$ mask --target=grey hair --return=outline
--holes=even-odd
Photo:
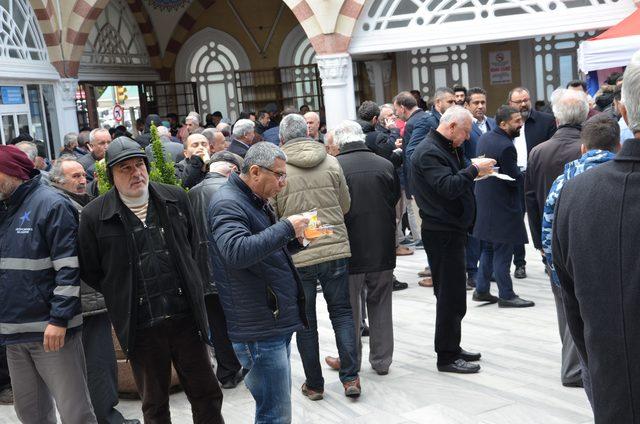
[[[551,99],[553,112],[557,120],[559,125],[578,125],[583,123],[587,118],[589,111],[589,106],[585,92],[560,88],[553,92]]]
[[[18,142],[15,146],[25,153],[32,162],[35,162],[36,158],[38,155],[37,147],[33,142],[27,141]]]
[[[454,91],[451,89],[447,87],[441,87],[437,88],[434,94],[434,101],[437,100],[444,98],[446,94],[449,94],[454,95]]]
[[[334,143],[340,150],[345,145],[349,143],[359,143],[364,142],[365,138],[362,128],[357,122],[350,120],[343,120],[334,130]]]
[[[254,122],[249,119],[240,119],[233,125],[232,135],[237,138],[242,137],[246,135],[252,131],[254,131],[255,126]]]
[[[640,131],[640,49],[632,56],[631,60],[624,73],[622,87],[622,97],[621,101],[625,106],[627,113],[627,123],[629,128],[634,134]]]
[[[214,128],[207,128],[201,133],[208,139],[209,143],[213,143],[215,140],[215,136],[217,133],[221,133],[222,132]]]
[[[293,139],[307,137],[308,135],[308,131],[307,124],[304,117],[298,114],[289,114],[283,118],[280,124],[279,129],[279,136],[283,144]]]
[[[78,144],[78,134],[74,132],[70,132],[70,133],[65,134],[63,140],[64,147],[67,148],[74,144]]]
[[[157,127],[158,136],[160,137],[165,136],[169,136],[170,134],[169,129],[166,127],[162,125],[161,125]]]
[[[189,113],[185,119],[185,122],[189,121],[187,120],[191,120],[195,121],[196,124],[199,125],[201,121],[201,117],[200,116],[197,112],[193,111]]]
[[[461,106],[455,105],[448,108],[442,115],[440,119],[440,123],[450,123],[454,122],[460,124],[467,119],[472,120],[473,116],[470,111]]]
[[[244,161],[242,168],[242,174],[247,175],[252,165],[256,165],[260,167],[265,167],[271,169],[274,165],[276,159],[281,159],[285,161],[287,160],[287,156],[279,147],[272,143],[268,142],[258,142],[249,148],[245,154]]]
[[[111,136],[108,129],[102,128],[96,128],[91,131],[89,137],[89,142],[90,144],[94,144],[95,139],[98,133],[103,132],[109,135],[110,138]]]
[[[78,162],[74,155],[65,154],[60,157],[54,161],[50,171],[49,172],[49,178],[52,183],[63,184],[66,182],[64,175],[62,171],[62,163],[67,162],[73,161],[74,162]]]

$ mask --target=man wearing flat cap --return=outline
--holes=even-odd
[[[114,188],[85,206],[81,215],[79,234],[80,258],[83,280],[103,294],[110,318],[123,351],[129,358],[135,381],[142,399],[144,423],[170,423],[169,392],[172,363],[192,408],[193,422],[197,424],[224,423],[221,413],[222,395],[211,366],[206,345],[209,332],[203,296],[203,280],[206,264],[201,268],[197,261],[197,254],[200,243],[193,214],[186,194],[181,188],[149,181],[149,161],[139,144],[124,135],[112,141],[105,155],[108,177]]]
[[[77,252],[77,212],[68,200],[41,183],[41,176],[25,153],[13,146],[0,145],[0,344],[6,346],[7,360],[14,393],[16,414],[22,423],[56,424],[54,401],[63,423],[97,423],[91,404],[86,379],[86,372],[81,333],[82,315],[80,297],[80,275]]]

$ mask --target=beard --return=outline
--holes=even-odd
[[[520,113],[522,117],[523,121],[526,121],[530,115],[530,112],[532,112],[528,109],[524,109],[526,110],[521,110]]]
[[[510,130],[509,135],[513,138],[519,137],[521,132],[521,128],[515,128]]]

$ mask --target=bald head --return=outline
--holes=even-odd
[[[304,118],[307,124],[308,132],[308,136],[316,141],[319,137],[320,117],[316,112],[308,112],[304,114]]]
[[[193,155],[203,156],[206,151],[208,154],[209,147],[209,143],[207,139],[204,135],[200,134],[190,134],[187,138],[183,144],[184,148],[184,157],[189,158]]]

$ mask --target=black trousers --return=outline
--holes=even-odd
[[[426,252],[429,258],[434,285],[434,293],[437,299],[436,310],[436,324],[434,345],[437,356],[438,365],[450,364],[456,360],[461,350],[461,322],[466,313],[466,266],[465,247],[468,235],[456,232],[428,231],[422,229],[422,238]]]
[[[111,324],[108,314],[104,312],[96,315],[92,315],[83,317],[83,328],[82,335],[87,373],[87,384],[92,405],[99,424],[122,424],[124,419],[122,415],[115,407],[118,403],[117,368],[115,351],[111,334]]]
[[[223,396],[213,371],[206,346],[200,338],[194,319],[190,317],[168,319],[153,327],[137,330],[134,350],[130,358],[130,362],[137,387],[142,399],[142,407],[145,424],[171,424],[169,405],[169,391],[171,375],[171,363],[176,369],[180,382],[191,405],[194,424],[220,424],[224,423],[221,413],[222,400]]]
[[[0,344],[0,391],[6,388],[11,387],[11,381],[9,373],[7,360],[6,353],[6,346]]]
[[[217,364],[216,377],[222,384],[232,379],[241,368],[240,364],[233,349],[231,342],[228,337],[226,321],[218,293],[205,296],[205,302],[215,353]]]

